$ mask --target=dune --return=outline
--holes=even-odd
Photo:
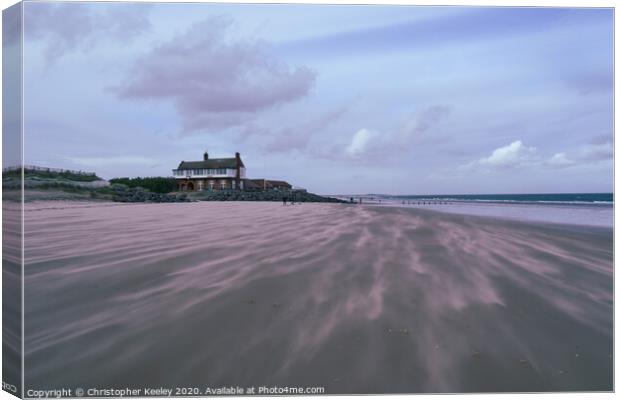
[[[304,204],[284,207],[281,203],[219,202],[152,204],[33,202],[25,205],[25,388],[43,389],[65,387],[106,388],[259,386],[324,387],[327,394],[356,393],[607,391],[613,390],[613,229],[519,222],[414,209],[337,204]]]

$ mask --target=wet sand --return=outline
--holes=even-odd
[[[322,386],[330,393],[389,393],[517,391],[612,391],[612,293],[613,245],[611,229],[514,222],[422,210],[337,204],[305,204],[285,207],[278,203],[96,204],[36,203],[26,204],[25,389],[50,389],[62,387],[104,388],[257,386]]]

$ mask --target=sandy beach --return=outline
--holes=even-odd
[[[22,251],[21,232],[21,223],[22,211],[20,203],[9,201],[6,190],[3,195],[2,234],[2,327],[3,382],[13,386],[9,389],[13,393],[19,393],[21,389],[22,339],[21,331],[22,325],[22,294],[21,290],[22,284],[22,272],[21,255]]]
[[[610,228],[514,222],[475,216],[445,214],[428,210],[337,204],[304,204],[284,207],[281,203],[219,202],[155,204],[36,202],[25,205],[25,337],[26,389],[52,389],[62,387],[105,388],[259,386],[323,386],[327,393],[386,393],[520,391],[612,391],[613,234]]]

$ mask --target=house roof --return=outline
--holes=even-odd
[[[279,186],[286,186],[291,187],[291,186],[288,182],[284,181],[275,180],[263,179],[251,179],[250,181],[254,184],[263,187],[263,185],[268,187]]]
[[[261,189],[263,188],[263,184],[261,182],[260,185],[257,181],[259,180],[245,179],[245,188],[248,189]]]
[[[178,168],[179,170],[192,169],[228,169],[226,168],[235,169],[236,167],[236,158],[215,158],[202,161],[183,161],[179,164]],[[242,160],[241,163],[240,161],[241,167],[245,167]]]
[[[288,182],[284,181],[276,180],[267,180],[267,183],[272,185],[275,186],[291,186]]]

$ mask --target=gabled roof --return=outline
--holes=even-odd
[[[236,169],[236,158],[214,158],[202,161],[183,161],[179,164],[178,168],[179,170],[192,169]],[[242,160],[240,162],[241,167],[245,167]]]

